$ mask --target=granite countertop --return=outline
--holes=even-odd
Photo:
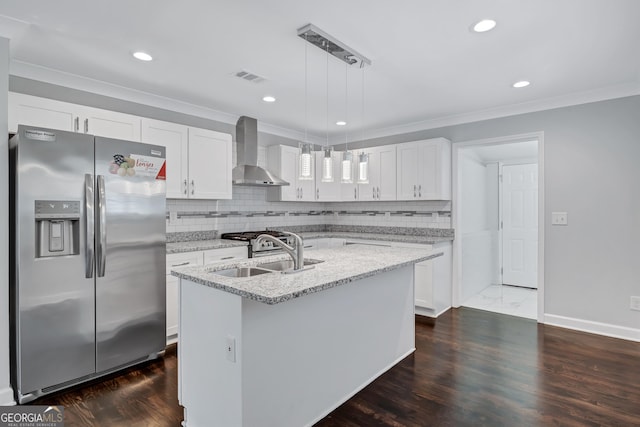
[[[214,271],[242,266],[246,267],[278,260],[291,259],[288,255],[276,255],[233,262],[193,267],[176,268],[172,270],[172,275],[200,284],[218,289],[250,299],[269,304],[275,304],[306,295],[328,289],[381,273],[410,265],[422,261],[442,256],[442,252],[432,251],[419,248],[395,248],[358,245],[312,251],[305,258],[325,261],[315,265],[313,269],[293,274],[284,274],[277,272],[242,278],[235,278],[218,275]]]
[[[223,248],[247,246],[249,242],[242,242],[233,240],[215,239],[208,240],[200,240],[166,243],[166,250],[167,254],[179,253]]]
[[[454,240],[454,236],[434,236],[412,235],[373,233],[349,232],[341,232],[318,231],[314,232],[304,232],[298,233],[303,239],[324,238],[342,238],[347,239],[370,240],[395,242],[424,244],[435,244],[443,242],[449,242]]]

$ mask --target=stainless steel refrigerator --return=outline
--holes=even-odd
[[[165,147],[20,125],[17,134],[10,139],[11,267],[11,302],[12,382],[18,401],[22,403],[51,392],[157,356],[164,350],[166,341],[165,246]]]

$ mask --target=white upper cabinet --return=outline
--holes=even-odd
[[[290,184],[287,186],[280,186],[269,188],[267,195],[268,201],[315,201],[315,180],[299,180],[299,158],[300,148],[282,145],[272,145],[267,148],[267,163],[268,169],[282,179]]]
[[[443,138],[436,138],[428,140],[405,143],[397,145],[397,200],[451,200],[451,142]]]
[[[231,177],[232,173],[232,148],[231,135],[209,130],[194,128],[178,124],[143,118],[142,123],[142,142],[164,146],[166,150],[166,164],[167,198],[216,199],[231,199],[232,195]]]
[[[369,184],[359,184],[359,200],[364,201],[391,200],[396,200],[396,145],[374,147],[366,150],[369,156]]]
[[[341,170],[342,152],[332,152],[332,166],[333,182],[322,182],[324,155],[324,151],[319,151],[314,153],[315,157],[315,169],[316,173],[315,180],[316,194],[315,200],[324,202],[341,200]]]
[[[232,138],[230,134],[197,128],[189,127],[189,142],[188,146],[189,152],[189,197],[197,199],[232,199]]]
[[[164,146],[166,150],[166,198],[188,198],[188,127],[181,125],[167,122],[144,118],[142,121],[142,142],[152,144]]]
[[[90,134],[111,138],[135,141],[140,141],[141,118],[137,116],[58,101],[50,99],[9,92],[9,132],[16,132],[19,124]]]

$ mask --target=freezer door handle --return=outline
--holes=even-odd
[[[94,183],[92,174],[85,174],[85,228],[86,226],[85,234],[86,238],[85,261],[85,278],[92,278],[94,273],[94,241],[95,237],[94,230],[95,219],[94,204]]]
[[[104,277],[106,265],[106,206],[105,185],[104,176],[98,174],[97,179],[97,232],[98,236],[96,256],[97,258],[97,277]]]

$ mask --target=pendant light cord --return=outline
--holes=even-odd
[[[308,65],[307,50],[308,42],[307,35],[305,32],[305,126],[304,141],[306,145],[308,142]]]
[[[328,148],[329,142],[329,46],[328,42],[325,42],[326,50],[326,140],[325,149]]]

